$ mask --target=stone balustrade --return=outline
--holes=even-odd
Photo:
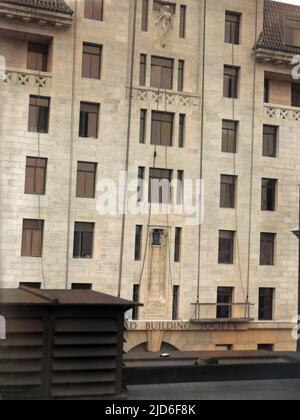
[[[51,87],[52,77],[50,73],[40,73],[32,70],[22,69],[8,68],[0,74],[0,84],[8,84],[22,86],[27,86],[31,88],[35,88],[48,89],[48,91]]]

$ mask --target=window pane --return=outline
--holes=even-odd
[[[142,20],[141,27],[142,31],[146,32],[147,30],[148,32],[148,23],[149,5],[149,0],[142,0],[142,17],[141,22]]]
[[[277,127],[264,125],[263,130],[263,156],[268,157],[276,157],[277,155]]]
[[[142,248],[141,250],[142,242],[142,232],[143,228],[141,225],[137,225],[136,228],[135,245],[135,261],[140,261],[141,259],[141,254]]]
[[[236,177],[232,176],[221,175],[221,191],[220,204],[221,208],[234,208],[235,206],[235,195]]]
[[[181,261],[181,244],[182,232],[182,228],[176,228],[175,233],[175,246],[174,261],[177,263]]]
[[[147,56],[145,54],[141,54],[140,59],[140,86],[145,86],[146,84],[146,70]]]
[[[219,236],[219,263],[222,264],[233,264],[233,258],[234,236],[234,232],[230,231],[220,231]]]
[[[260,265],[265,266],[273,266],[274,264],[275,239],[275,234],[266,233],[262,233],[261,236]]]
[[[259,320],[262,320],[269,321],[273,320],[273,309],[274,293],[274,289],[268,288],[260,288],[259,291]]]
[[[227,319],[232,318],[232,306],[231,306],[233,302],[233,293],[234,289],[233,288],[225,287],[218,287],[217,292],[217,319]]]
[[[180,7],[180,38],[185,38],[186,34],[186,6],[182,5]]]

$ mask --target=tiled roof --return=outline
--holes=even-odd
[[[44,10],[72,15],[74,13],[73,12],[70,7],[66,4],[64,0],[0,0],[0,3],[5,3],[14,5],[27,7]]]
[[[300,19],[300,7],[293,5],[279,2],[271,0],[265,0],[264,9],[264,28],[262,33],[256,46],[256,48],[262,48],[284,52],[291,53],[300,54],[300,48],[290,46],[285,44],[284,41],[283,27],[284,17],[296,17]]]

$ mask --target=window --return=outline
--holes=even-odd
[[[265,77],[264,84],[264,101],[265,103],[269,103],[270,99],[269,100],[270,96],[270,80],[266,78]]]
[[[42,257],[42,246],[43,238],[44,220],[40,220],[24,219],[23,222],[22,248],[21,256],[26,257]]]
[[[169,204],[171,200],[171,188],[172,174],[172,170],[164,169],[160,169],[152,168],[150,169],[149,186],[149,202],[163,204]]]
[[[178,65],[178,90],[179,92],[183,92],[184,90],[184,85],[185,67],[185,61],[183,60],[179,60]]]
[[[220,207],[223,208],[235,208],[236,183],[236,177],[234,176],[225,175],[221,175],[221,184],[220,203]]]
[[[88,283],[72,283],[71,288],[73,290],[92,290],[92,284]]]
[[[27,69],[38,71],[47,72],[48,68],[48,45],[44,44],[35,43],[29,42],[28,45],[27,65]]]
[[[143,226],[139,225],[136,226],[135,243],[135,261],[139,261],[141,260],[142,250],[142,240]]]
[[[232,351],[234,347],[232,344],[219,344],[221,345],[216,345],[216,351]]]
[[[171,147],[173,143],[173,132],[174,114],[170,113],[158,112],[154,111],[152,114],[152,121],[151,140],[151,144],[154,145],[168,146]]]
[[[146,134],[147,116],[147,110],[143,109],[142,109],[140,113],[140,144],[145,144],[146,142]]]
[[[183,148],[185,143],[185,127],[186,115],[184,114],[180,114],[179,117],[179,142],[178,144],[180,148]]]
[[[274,350],[274,344],[258,344],[257,349],[259,351],[266,351],[273,352]]]
[[[300,107],[300,84],[294,83],[292,83],[292,107]]]
[[[175,247],[174,258],[174,262],[179,263],[181,260],[181,250],[182,232],[182,228],[178,227],[176,227],[175,232]]]
[[[259,320],[262,321],[272,321],[273,319],[273,313],[274,295],[275,289],[271,288],[260,288],[259,291]]]
[[[225,65],[224,68],[224,97],[227,98],[232,98],[237,99],[238,97],[238,86],[239,72],[239,68]]]
[[[95,198],[95,188],[96,178],[97,164],[95,163],[82,162],[78,162],[77,167],[77,185],[76,196],[80,198]]]
[[[103,20],[104,0],[85,0],[85,2],[84,17],[87,19],[91,19],[101,21]]]
[[[232,311],[233,295],[234,289],[230,287],[218,287],[217,292],[217,319],[228,319],[232,318]]]
[[[163,6],[168,6],[170,9],[172,14],[175,14],[176,9],[176,5],[175,3],[171,3],[167,1],[161,0],[153,0],[153,10],[156,11],[160,11]]]
[[[276,235],[272,233],[261,233],[260,246],[260,265],[263,266],[272,266],[274,265],[275,243],[275,237]]]
[[[285,44],[298,47],[300,46],[300,20],[295,18],[286,18],[285,27]]]
[[[34,96],[31,94],[29,102],[29,112],[28,131],[31,132],[48,133],[49,119],[50,102],[50,98]]]
[[[187,9],[185,5],[181,5],[180,8],[180,38],[185,38],[186,36],[186,11]]]
[[[231,231],[220,231],[219,234],[219,264],[233,264],[234,256],[234,240],[235,232]]]
[[[96,79],[100,79],[101,65],[102,46],[98,45],[84,43],[83,46],[82,72],[82,77],[87,78]]]
[[[277,143],[278,131],[278,127],[274,126],[264,125],[263,128],[263,156],[266,157],[270,157],[275,158],[277,155]]]
[[[222,152],[225,153],[231,153],[235,154],[237,150],[237,137],[238,123],[235,121],[223,120],[222,133]]]
[[[143,54],[141,54],[140,57],[140,86],[145,86],[146,84],[146,73],[147,59],[147,55]]]
[[[40,158],[26,157],[26,164],[25,187],[25,194],[29,194],[44,195],[45,193],[46,175],[47,159]]]
[[[162,239],[164,235],[164,231],[161,229],[154,229],[152,232],[152,246],[161,246],[162,242]]]
[[[138,170],[138,183],[137,198],[137,202],[140,203],[143,201],[144,195],[144,190],[145,172],[145,168],[143,167],[139,167]]]
[[[140,285],[136,284],[134,285],[133,286],[133,302],[137,304],[139,303],[140,289]],[[140,306],[136,305],[133,307],[132,314],[132,320],[138,320],[139,316],[139,307]]]
[[[179,286],[173,286],[173,296],[172,313],[172,320],[178,320],[179,310]]]
[[[173,86],[173,69],[174,63],[173,59],[164,58],[160,57],[152,57],[151,62],[151,87],[162,89],[167,89],[172,90]]]
[[[93,249],[94,227],[94,223],[75,222],[74,240],[73,257],[75,258],[88,259],[92,259],[93,253]]]
[[[276,201],[276,194],[277,180],[273,179],[262,179],[262,202],[261,207],[262,211],[270,211],[274,212],[275,211]]]
[[[79,137],[86,138],[91,138],[95,139],[98,138],[98,134],[99,112],[99,104],[81,102],[80,107],[80,120],[79,133]]]
[[[238,45],[240,42],[240,14],[231,12],[226,12],[225,23],[225,41],[226,43]]]
[[[149,0],[142,0],[142,13],[141,26],[141,30],[145,32],[149,31],[148,30],[148,25],[149,7]]]
[[[177,205],[181,205],[183,204],[184,184],[184,171],[182,170],[178,170],[177,173]]]
[[[33,289],[40,290],[42,285],[40,282],[21,282],[20,281],[19,286],[21,286],[27,287]]]

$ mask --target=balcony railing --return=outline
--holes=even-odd
[[[265,110],[265,117],[272,119],[281,120],[300,121],[300,108],[285,106],[279,105],[265,104],[264,108]]]
[[[40,73],[35,71],[24,69],[11,68],[7,68],[3,73],[0,73],[0,83],[5,84],[19,86],[28,86],[32,88],[51,89],[52,75],[49,73],[44,73],[46,72]]]
[[[214,322],[219,323],[227,322],[242,323],[254,321],[250,316],[250,312],[251,306],[255,306],[249,302],[245,302],[243,303],[233,303],[229,304],[223,303],[194,303],[191,305],[195,307],[194,314],[191,320],[192,323],[203,323],[207,322],[212,323]],[[228,317],[222,318],[217,316],[218,309],[228,310]]]

